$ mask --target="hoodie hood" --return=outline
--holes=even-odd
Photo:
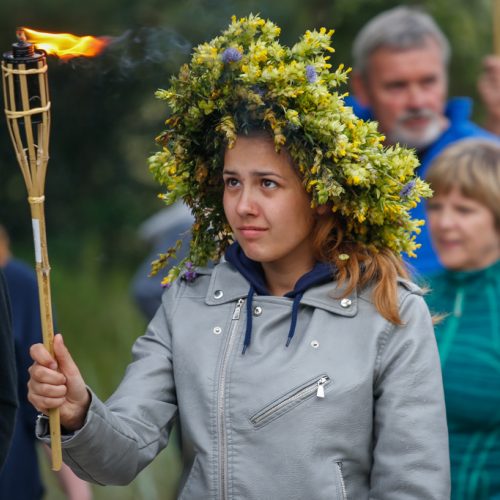
[[[247,296],[246,308],[247,312],[247,320],[244,343],[242,353],[244,354],[251,343],[252,323],[252,314],[253,298],[255,294],[262,295],[271,295],[268,289],[263,268],[261,264],[248,258],[244,253],[239,243],[235,242],[226,249],[225,256],[227,262],[231,263],[249,283],[249,290]],[[311,271],[304,274],[296,283],[293,289],[283,296],[293,299],[291,317],[291,322],[286,344],[289,345],[295,333],[296,326],[299,307],[300,302],[305,291],[312,287],[326,283],[333,280],[336,274],[336,268],[331,264],[317,262]]]

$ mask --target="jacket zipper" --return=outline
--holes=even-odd
[[[326,374],[313,383],[299,390],[284,400],[256,415],[250,419],[253,424],[257,425],[273,416],[275,413],[289,405],[299,400],[304,399],[316,392],[316,397],[321,398],[325,397],[324,387],[330,382],[330,378]]]
[[[341,486],[342,494],[342,500],[347,500],[347,495],[346,490],[345,483],[342,470],[342,462],[338,461],[337,460],[336,465],[338,469]]]
[[[237,327],[244,299],[239,299],[233,312],[231,326],[228,338],[222,360],[218,386],[218,420],[219,442],[220,496],[221,500],[227,499],[227,448],[225,414],[225,389],[227,370],[229,358],[235,342]]]

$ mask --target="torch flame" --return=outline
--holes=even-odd
[[[98,38],[89,35],[80,37],[66,33],[48,33],[36,31],[25,27],[21,29],[26,33],[27,41],[34,44],[37,48],[45,50],[49,54],[56,55],[62,59],[69,59],[80,56],[91,57],[98,55],[108,45],[109,40],[102,37]]]

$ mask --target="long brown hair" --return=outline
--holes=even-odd
[[[338,280],[340,285],[346,285],[343,295],[348,296],[353,290],[363,288],[368,285],[373,285],[372,298],[376,308],[383,317],[395,324],[401,324],[397,290],[397,277],[408,279],[409,275],[402,258],[389,249],[371,250],[356,242],[349,242],[344,240],[343,222],[340,217],[329,210],[328,213],[318,216],[313,231],[313,244],[316,258],[321,261],[334,263],[338,270]]]

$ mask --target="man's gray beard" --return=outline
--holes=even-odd
[[[422,151],[434,142],[440,135],[442,131],[442,127],[440,119],[440,115],[434,112],[427,110],[419,112],[408,112],[401,116],[397,121],[393,129],[387,136],[388,142],[391,144],[399,143],[408,147],[416,149],[418,151]],[[423,118],[421,117],[433,119],[422,132],[418,133],[408,129],[405,125],[405,120],[413,118]]]

